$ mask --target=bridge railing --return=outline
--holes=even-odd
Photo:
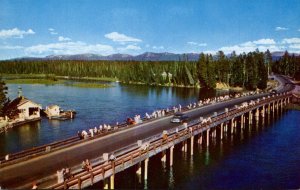
[[[106,177],[105,174],[112,170],[113,174],[115,168],[120,166],[124,168],[124,164],[128,162],[134,162],[132,161],[141,157],[148,155],[149,152],[155,150],[159,147],[166,145],[172,142],[173,145],[181,138],[187,139],[192,135],[189,130],[185,130],[182,126],[178,133],[173,130],[168,131],[168,135],[166,139],[163,138],[161,134],[155,136],[150,142],[149,146],[147,150],[136,149],[132,151],[117,156],[116,160],[112,161],[108,161],[105,163],[95,165],[91,171],[83,171],[75,176],[71,179],[64,181],[66,182],[55,184],[49,188],[56,189],[66,188],[78,185],[78,188],[81,188],[81,184],[86,181],[89,180],[93,182],[94,177],[101,175],[103,180]],[[205,130],[213,125],[214,123],[223,122],[224,119],[228,120],[235,117],[240,114],[244,112],[248,112],[252,110],[260,107],[266,104],[283,98],[289,97],[292,95],[286,93],[281,95],[263,99],[258,102],[254,102],[256,103],[240,109],[235,108],[228,110],[228,113],[224,112],[212,118],[212,122],[201,124],[200,121],[188,126],[188,127],[192,129],[192,133],[198,130],[205,129]]]

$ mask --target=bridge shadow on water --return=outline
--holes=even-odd
[[[283,146],[288,146],[284,138],[280,138],[282,133],[286,133],[290,134],[290,131],[286,132],[281,130],[286,130],[286,119],[294,119],[299,116],[300,111],[284,111],[283,113],[269,117],[261,118],[259,123],[247,124],[243,130],[239,127],[235,130],[233,135],[225,134],[222,141],[219,138],[219,132],[217,132],[217,139],[210,139],[210,146],[197,144],[197,140],[195,140],[194,151],[194,155],[190,156],[190,145],[185,153],[181,149],[181,144],[177,144],[174,149],[174,163],[172,167],[169,166],[169,149],[167,152],[167,163],[161,161],[162,154],[157,154],[149,159],[148,180],[144,180],[144,167],[142,167],[142,175],[136,175],[137,165],[115,175],[115,188],[118,189],[256,189],[265,188],[269,189],[280,188],[296,188],[300,186],[299,180],[300,174],[296,168],[292,169],[294,164],[299,166],[300,161],[293,162],[288,171],[278,171],[279,160],[284,163],[292,161],[287,157],[282,154],[284,150],[277,150]],[[99,182],[90,187],[94,189],[99,188],[103,188],[103,183]],[[297,130],[297,124],[290,123],[291,130]],[[294,180],[287,179],[289,175],[296,175]],[[296,150],[296,155],[300,156],[300,147]],[[296,138],[292,132],[290,139]],[[300,143],[300,139],[296,142]],[[188,141],[189,146],[191,141]],[[277,173],[279,175],[274,177]]]

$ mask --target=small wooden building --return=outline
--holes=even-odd
[[[47,106],[45,111],[46,111],[47,116],[50,117],[55,116],[59,116],[60,114],[60,107],[57,105],[49,105],[51,106]]]
[[[8,117],[16,119],[27,119],[25,120],[31,119],[40,118],[40,111],[42,108],[42,106],[28,99],[23,96],[20,96],[9,103],[8,108]]]

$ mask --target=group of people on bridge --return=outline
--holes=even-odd
[[[131,118],[127,118],[125,124],[119,125],[118,121],[116,125],[112,126],[108,124],[100,124],[98,128],[96,127],[92,128],[87,131],[83,129],[80,133],[78,130],[78,137],[81,139],[86,139],[95,135],[108,132],[109,131],[117,129],[122,126],[124,125],[125,126],[139,124],[143,123],[144,120],[154,119],[158,118],[163,117],[170,113],[174,113],[184,111],[180,103],[178,106],[173,106],[172,108],[160,109],[153,111],[151,114],[145,113],[145,117],[143,118],[139,115],[135,115],[133,119]],[[248,92],[237,93],[234,95],[225,95],[212,98],[208,98],[191,103],[186,106],[186,109],[193,109],[207,105],[216,103],[226,101],[233,98],[237,98],[245,96],[257,94],[259,92],[253,91]],[[205,123],[209,121],[210,121],[209,118],[202,120],[201,122]],[[241,105],[243,106],[241,107],[245,106],[247,105]]]

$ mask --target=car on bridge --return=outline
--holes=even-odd
[[[270,94],[272,95],[277,93],[278,92],[274,89],[272,90],[271,90]]]
[[[188,122],[189,120],[189,116],[186,115],[186,114],[179,112],[180,113],[175,113],[173,117],[172,117],[170,121],[172,122],[170,123],[181,123]]]

